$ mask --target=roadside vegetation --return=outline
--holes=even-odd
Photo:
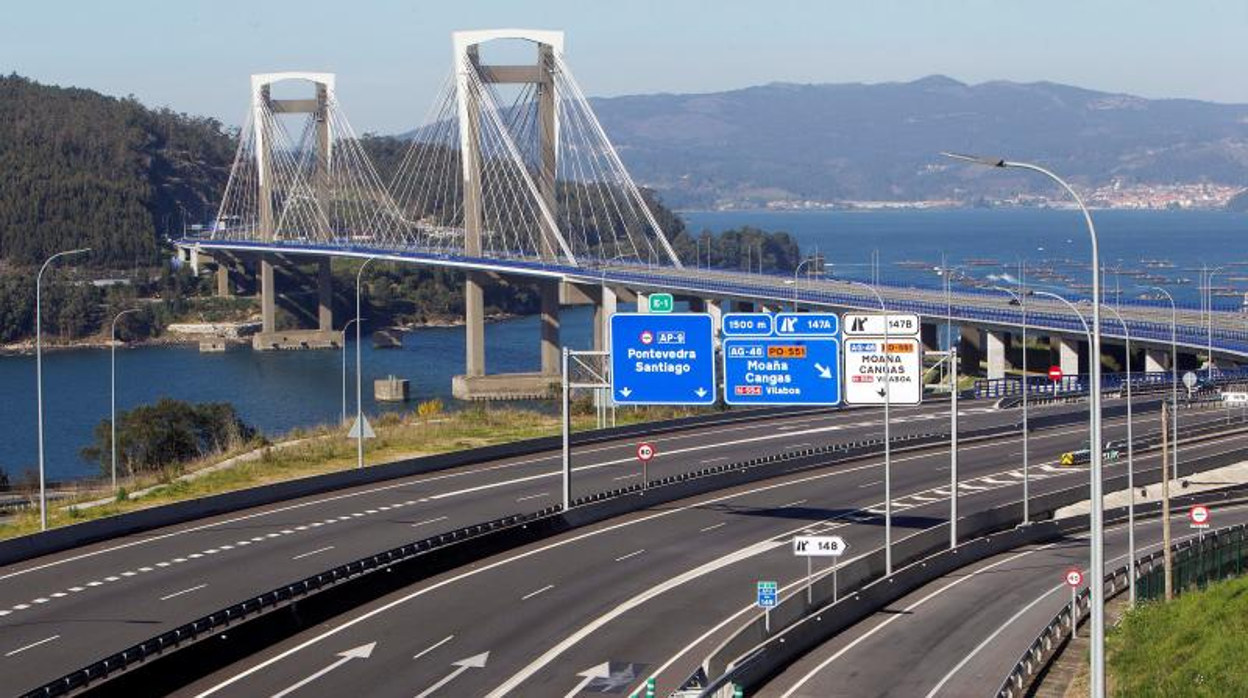
[[[1211,584],[1205,591],[1184,593],[1169,603],[1148,603],[1128,613],[1108,637],[1108,660],[1111,694],[1117,698],[1143,698],[1181,696],[1248,696],[1248,671],[1244,671],[1244,659],[1248,654],[1248,577]]]
[[[141,457],[143,462],[122,460],[122,492],[110,493],[106,485],[70,498],[49,503],[49,527],[57,527],[146,508],[356,467],[356,441],[347,438],[345,426],[325,425],[295,431],[270,441],[239,421],[228,405],[195,405],[164,401],[119,415],[119,445],[127,456]],[[389,412],[373,419],[377,438],[366,441],[365,466],[430,455],[559,434],[558,415],[529,409],[474,405],[449,412],[440,400],[430,400],[406,412]],[[617,425],[673,418],[701,413],[708,410],[665,408],[620,408],[617,412]],[[39,531],[38,508],[31,506],[0,522],[0,540]],[[106,421],[97,428],[97,442],[85,451],[107,471],[111,462]],[[576,401],[572,429],[579,431],[596,428],[594,409],[588,400]],[[37,482],[27,474],[17,478],[11,489],[37,503]],[[0,483],[9,477],[0,469]]]

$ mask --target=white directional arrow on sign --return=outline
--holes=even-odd
[[[446,676],[416,696],[415,698],[426,698],[442,687],[451,682],[461,674],[470,668],[484,668],[490,654],[488,651],[458,661],[451,664],[456,668]]]
[[[819,363],[815,363],[814,366],[819,373],[820,378],[827,379],[831,379],[832,377],[831,370]]]
[[[619,393],[626,398],[631,395],[633,391],[629,387],[624,387],[619,389]]]
[[[367,644],[338,653],[339,659],[302,680],[273,695],[272,698],[281,698],[297,690],[354,659],[365,659],[370,657],[377,644],[375,641]]]
[[[694,393],[700,398],[704,398],[707,393],[704,387],[700,387]]]
[[[596,679],[603,679],[610,678],[611,674],[609,661],[581,672],[577,676],[581,677],[581,681],[577,683],[575,687],[565,695],[565,698],[573,698]]]

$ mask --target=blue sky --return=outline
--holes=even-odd
[[[1185,97],[1248,103],[1248,1],[1048,0],[909,0],[738,1],[698,2],[676,0],[570,1],[369,1],[112,0],[108,1],[14,0],[0,8],[0,73],[16,72],[45,82],[83,86],[238,124],[246,110],[247,76],[253,72],[300,69],[338,72],[340,101],[358,131],[392,132],[407,129],[420,119],[449,68],[449,33],[456,29],[520,26],[566,30],[568,59],[588,95],[722,90],[773,81],[826,82],[908,80],[939,72],[971,83],[995,79],[1056,81],[1153,97]]]

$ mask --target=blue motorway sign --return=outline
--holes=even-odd
[[[839,319],[836,314],[828,313],[778,313],[775,317],[775,335],[780,336],[806,336],[837,337],[839,330]]]
[[[716,384],[712,318],[709,314],[678,313],[657,315],[649,313],[616,313],[611,318],[611,374],[612,392],[616,403],[624,405],[673,404],[705,405],[714,404],[716,397]]]
[[[774,581],[758,581],[756,585],[756,606],[767,609],[774,607],[778,604],[778,584]]]
[[[835,405],[841,402],[839,340],[829,337],[768,337],[764,338],[724,338],[723,343],[724,383],[724,400],[729,405]]]
[[[773,315],[769,313],[730,313],[722,315],[722,334],[727,337],[734,336],[771,336],[773,328]]]

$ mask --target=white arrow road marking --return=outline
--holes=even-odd
[[[819,363],[814,364],[815,369],[819,372],[819,377],[825,379],[831,379],[832,375],[830,369],[824,366]]]
[[[339,659],[295,684],[272,696],[271,698],[281,698],[297,690],[354,659],[365,659],[369,657],[376,646],[376,641],[338,653]]]
[[[502,698],[518,688],[521,684],[564,652],[608,623],[671,589],[740,561],[777,548],[790,546],[789,540],[767,540],[747,547],[711,561],[671,578],[620,604],[610,611],[589,623],[550,649],[488,694],[487,698]],[[566,695],[573,696],[588,684],[588,680]]]
[[[596,679],[603,678],[609,678],[611,674],[609,662],[605,662],[601,664],[581,672],[576,676],[583,677],[565,696],[565,698],[572,698],[582,691],[591,682]]]
[[[471,668],[481,668],[485,667],[489,655],[489,651],[460,660],[452,664],[456,668],[449,674],[422,692],[416,695],[415,698],[426,698],[440,688],[451,682],[461,674]]]

